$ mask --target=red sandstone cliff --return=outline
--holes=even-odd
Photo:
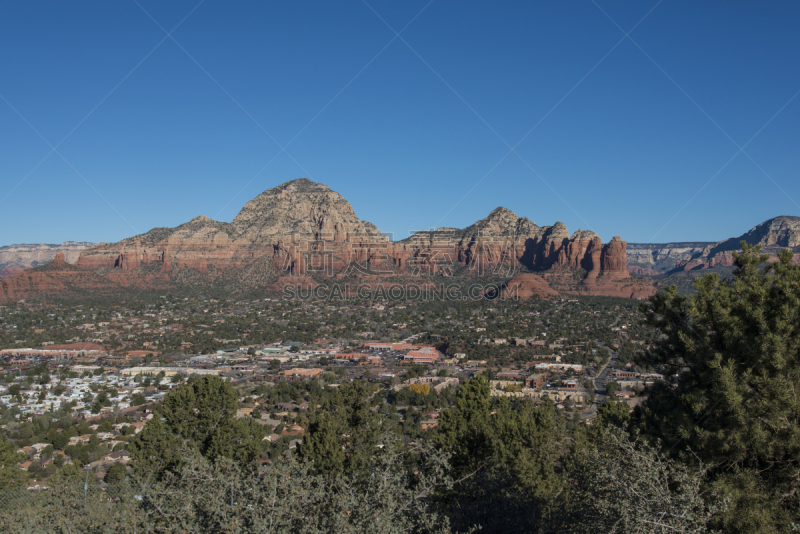
[[[301,178],[271,189],[247,203],[231,223],[218,222],[201,215],[175,228],[158,228],[117,243],[99,245],[82,252],[73,269],[60,256],[47,273],[26,278],[8,277],[0,298],[23,298],[21,294],[50,293],[68,288],[109,291],[113,288],[162,289],[190,280],[196,283],[217,281],[273,288],[280,277],[373,276],[377,277],[468,276],[510,277],[522,270],[543,271],[570,269],[585,275],[584,287],[593,294],[620,294],[615,284],[627,280],[626,243],[616,236],[606,246],[594,232],[578,230],[571,236],[562,222],[542,227],[501,207],[468,228],[420,232],[403,241],[391,242],[373,224],[359,219],[350,204],[326,186]],[[81,279],[71,271],[91,273],[92,277]],[[540,283],[527,276],[526,283],[531,287]]]

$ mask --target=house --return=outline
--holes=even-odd
[[[525,387],[531,389],[535,389],[543,387],[546,381],[546,373],[537,373],[529,376],[525,381]]]
[[[525,377],[522,372],[510,371],[503,371],[496,374],[497,379],[506,380],[521,380]]]
[[[91,439],[91,434],[86,434],[84,435],[71,437],[69,440],[68,445],[76,445],[80,443],[84,444],[88,444],[90,439]]]
[[[237,408],[235,417],[238,418],[242,418],[251,416],[254,409],[253,407],[245,407],[241,408]]]
[[[409,351],[404,357],[404,360],[407,361],[411,360],[415,363],[423,363],[432,364],[439,358],[440,354],[434,347],[421,347],[416,350]]]
[[[262,416],[262,418],[260,419],[256,419],[255,421],[260,424],[268,426],[276,427],[280,424],[282,424],[282,421],[277,419],[270,419],[272,418]]]
[[[115,462],[126,463],[130,460],[130,453],[126,450],[121,450],[106,454],[104,457],[109,459]]]
[[[420,424],[421,424],[421,428],[424,432],[425,431],[438,427],[438,420],[434,419],[428,419],[426,420],[422,420]]]
[[[134,428],[134,434],[137,434],[142,431],[146,423],[147,422],[136,422],[131,424]]]
[[[573,379],[569,379],[571,380],[564,380],[561,387],[562,389],[577,390],[578,386],[578,381]]]

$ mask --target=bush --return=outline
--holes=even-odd
[[[602,532],[613,533],[646,532],[650,533],[705,532],[713,514],[724,510],[727,504],[702,491],[705,472],[701,469],[692,469],[669,459],[641,440],[631,440],[624,431],[612,425],[603,430],[596,438],[578,448],[571,459],[571,464],[568,474],[568,486],[572,490],[562,500],[562,509],[555,514],[556,520],[555,531],[575,534]]]

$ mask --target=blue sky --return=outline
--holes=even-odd
[[[591,228],[606,241],[616,234],[631,242],[714,241],[738,235],[774,215],[800,215],[800,38],[800,2],[551,0],[543,2],[391,1],[289,2],[153,1],[130,2],[0,2],[0,244],[73,240],[114,241],[161,226],[176,226],[200,214],[229,222],[250,198],[289,179],[306,177],[329,185],[352,203],[358,216],[401,238],[414,230],[443,226],[465,227],[501,205],[542,225],[563,221],[571,231]]]

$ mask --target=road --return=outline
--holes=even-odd
[[[608,350],[610,354],[609,360],[606,364],[600,371],[593,381],[595,392],[595,400],[592,405],[585,411],[580,414],[581,419],[587,419],[596,416],[598,406],[604,402],[607,396],[607,384],[611,372],[612,366],[618,359],[618,354],[602,342],[597,345]],[[623,315],[619,315],[615,321],[609,327],[613,327],[617,325]]]

